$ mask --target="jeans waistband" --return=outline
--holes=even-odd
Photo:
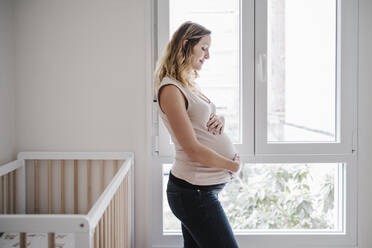
[[[169,175],[169,181],[180,187],[195,190],[211,191],[218,190],[222,190],[226,183],[219,184],[213,185],[197,185],[191,184],[188,182],[175,176],[170,172]]]

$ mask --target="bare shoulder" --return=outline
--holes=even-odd
[[[161,87],[158,94],[159,96],[159,104],[162,111],[163,111],[166,115],[168,110],[175,108],[179,108],[181,107],[185,109],[186,111],[188,105],[187,101],[185,97],[178,87],[172,84],[168,84]]]

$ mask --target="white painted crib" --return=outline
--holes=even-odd
[[[134,155],[130,152],[91,153],[83,152],[22,152],[18,154],[17,160],[0,166],[0,204],[1,208],[0,223],[0,247],[40,248],[44,247],[83,248],[125,248],[134,247],[133,230],[134,223],[133,176]]]

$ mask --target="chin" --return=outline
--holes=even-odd
[[[199,71],[202,69],[202,66],[198,66],[197,68],[196,66],[196,70]]]

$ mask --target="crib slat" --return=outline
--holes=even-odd
[[[113,238],[113,247],[116,247],[115,238],[115,229],[116,231],[115,224],[115,218],[116,220],[115,211],[115,203],[113,199],[112,204],[112,215],[113,221],[112,219],[113,232],[112,230]]]
[[[110,202],[107,208],[108,208],[108,228],[109,232],[108,233],[109,247],[112,247],[112,226],[111,211],[111,207]]]
[[[121,232],[121,223],[122,225],[121,216],[121,208],[120,203],[121,199],[120,195],[122,194],[120,194],[121,188],[121,184],[118,189],[118,190],[117,194],[118,193],[117,203],[118,209],[117,207],[118,215],[117,217],[118,221],[118,237],[117,235],[118,243],[118,247],[122,247],[121,234],[120,236]]]
[[[116,238],[115,240],[116,234],[116,224],[115,220],[116,218],[115,214],[116,206],[115,208],[116,201],[115,203],[116,194],[117,193],[115,193],[112,200],[113,216],[113,246],[114,248],[118,247],[116,245]]]
[[[126,244],[125,235],[126,228],[125,211],[124,197],[125,193],[124,188],[125,183],[123,181],[122,188],[122,195],[121,193],[122,199],[121,203],[122,213],[122,220],[121,218],[123,226],[122,232],[123,246],[124,247],[126,247],[125,242]]]
[[[122,247],[122,223],[121,214],[122,210],[121,207],[122,209],[121,202],[121,184],[118,190],[118,220],[119,228],[118,230],[119,234],[118,232],[119,243],[119,247]]]
[[[118,198],[119,194],[118,193],[119,189],[118,189],[115,194],[115,247],[119,247],[119,223],[118,219],[119,217],[118,208],[119,210],[118,203]]]
[[[98,224],[95,228],[94,235],[94,248],[98,248],[98,243],[99,245],[98,241],[99,243],[98,236]]]
[[[128,207],[127,218],[128,228],[127,232],[128,238],[128,247],[131,247],[131,241],[132,243],[131,237],[132,225],[131,218],[132,212],[131,214],[132,209],[131,198],[131,170],[129,170],[127,176],[127,195],[126,202]]]
[[[5,176],[1,176],[2,184],[2,214],[6,214],[6,180],[5,182],[6,178]]]
[[[125,207],[124,208],[124,219],[125,227],[124,231],[125,239],[125,247],[127,247],[129,248],[129,237],[128,232],[129,228],[128,224],[128,211],[129,213],[128,204],[128,173],[125,178],[124,189],[124,201],[123,203]]]
[[[97,236],[98,246],[96,246],[100,248],[101,246],[101,233],[100,226],[100,222],[98,222],[97,225]]]
[[[106,227],[105,226],[106,232],[106,240],[105,238],[106,243],[106,247],[110,247],[109,244],[109,227],[108,223],[109,225],[108,218],[108,212],[106,208],[105,221],[105,223]]]
[[[52,161],[50,160],[48,160],[48,214],[52,214],[53,210],[52,209]]]
[[[11,185],[12,172],[10,172],[5,176],[7,177],[7,181],[8,185],[7,187],[8,195],[7,193],[8,198],[7,203],[8,204],[7,209],[8,214],[12,214],[12,204],[11,206],[12,200],[12,183]]]
[[[116,194],[116,220],[117,228],[116,235],[117,243],[117,247],[120,247],[120,218],[119,220],[120,216],[119,213],[120,208],[119,201],[119,195],[120,187],[119,187]]]
[[[111,231],[110,233],[111,237],[111,244],[114,248],[114,222],[113,207],[113,199],[112,199],[109,206],[110,206],[110,221],[111,229],[110,227]]]
[[[111,217],[110,204],[108,207],[108,219],[107,217],[108,221],[108,247],[111,247],[112,246],[111,242],[112,244],[111,239],[111,231],[112,233],[111,226]]]
[[[129,247],[131,247],[133,242],[132,237],[132,231],[133,226],[132,223],[133,207],[132,202],[133,204],[132,197],[132,193],[133,195],[132,188],[132,181],[133,177],[130,174],[134,172],[131,170],[129,170],[127,175],[128,177],[128,209],[129,207],[128,216],[128,220],[129,228],[128,233]]]
[[[120,226],[120,233],[119,231],[120,237],[120,247],[124,247],[123,232],[124,228],[123,227],[123,213],[122,196],[122,192],[123,194],[122,189],[123,184],[122,182],[120,186],[119,197],[119,213],[120,219],[119,217],[120,222],[119,220]]]
[[[100,233],[99,237],[100,236],[99,238],[100,248],[103,248],[104,247],[103,242],[104,238],[103,240],[103,222],[102,217],[99,222],[99,235]]]
[[[116,207],[116,199],[115,197],[113,207],[114,213],[113,211],[114,215],[114,224],[113,222],[114,226],[114,246],[115,248],[118,247],[117,242],[117,222]]]
[[[126,248],[127,246],[127,220],[126,216],[127,212],[127,206],[125,202],[126,196],[127,177],[128,176],[125,176],[123,184],[123,218],[124,230],[123,234],[124,242],[124,247]]]
[[[13,179],[13,171],[8,173],[8,193],[9,191],[8,198],[8,212],[9,214],[13,214],[13,202],[14,198]]]
[[[20,248],[26,248],[27,239],[26,235],[27,234],[23,232],[21,233],[20,234],[19,240],[20,244]]]
[[[116,209],[117,213],[116,217],[117,221],[117,234],[116,238],[117,240],[117,246],[120,247],[121,247],[120,232],[120,224],[121,226],[120,221],[121,223],[120,218],[120,185],[117,190],[116,204],[117,208]]]
[[[121,220],[123,223],[123,229],[122,233],[123,239],[123,247],[126,247],[125,242],[126,242],[125,238],[125,234],[126,228],[125,229],[126,224],[125,213],[125,208],[124,199],[125,193],[124,189],[125,185],[125,180],[122,185],[121,201],[122,215]]]
[[[65,167],[64,160],[61,160],[61,213],[64,214],[65,214]]]
[[[109,224],[108,213],[108,209],[106,209],[106,215],[105,217],[106,221],[105,220],[106,228],[106,247],[110,247],[109,244]]]
[[[121,247],[125,248],[125,239],[124,235],[125,229],[124,210],[123,200],[124,192],[123,188],[124,184],[125,177],[121,185],[120,200],[121,217],[120,220],[122,225],[121,226],[121,237],[122,243]]]
[[[104,171],[105,172],[104,168],[104,164],[105,164],[104,160],[101,160],[101,194],[104,190],[105,186],[105,175]]]
[[[98,248],[101,247],[100,244],[100,222],[98,222],[96,227],[97,231],[97,246]]]
[[[13,213],[15,213],[15,215],[18,211],[18,170],[17,168],[14,172],[13,176],[14,176],[13,180],[14,196]]]
[[[115,175],[118,171],[118,160],[116,160],[114,161]]]
[[[74,214],[78,214],[78,161],[76,160],[74,160]]]
[[[112,206],[111,204],[113,199],[112,198],[108,206],[109,220],[108,222],[109,226],[109,237],[108,235],[110,247],[114,247],[113,238],[112,239],[113,235],[113,231],[114,231],[112,227],[113,218],[112,217]]]
[[[106,247],[106,243],[105,234],[106,234],[105,229],[105,213],[103,213],[102,218],[102,241],[103,247]]]
[[[88,207],[87,211],[88,213],[92,205],[92,173],[92,169],[91,160],[88,160],[87,163],[87,207]]]
[[[107,246],[107,214],[106,209],[103,215],[103,243],[105,247],[106,248]]]
[[[112,204],[112,231],[113,247],[116,247],[115,238],[115,230],[116,232],[115,223],[115,218],[116,220],[115,211],[115,202],[113,197]]]
[[[123,187],[123,207],[124,229],[124,247],[128,247],[128,238],[127,233],[128,229],[127,214],[128,209],[127,206],[127,179],[128,177],[126,175]]]
[[[48,248],[55,248],[55,233],[48,233]]]
[[[37,214],[39,213],[39,169],[38,160],[34,160],[34,213]]]

